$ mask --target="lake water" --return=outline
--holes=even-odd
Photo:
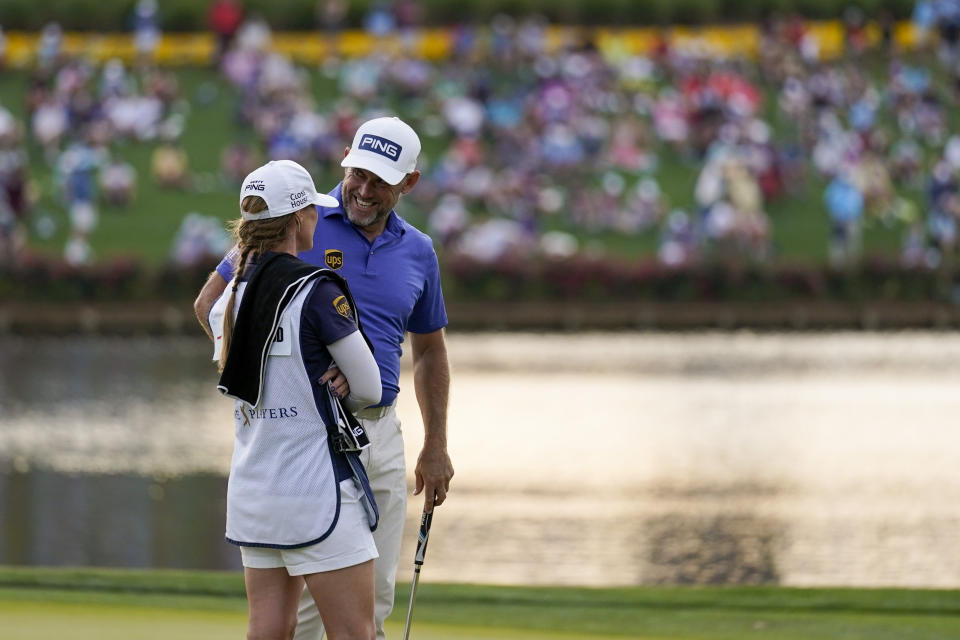
[[[450,414],[450,450],[457,472],[448,502],[436,513],[423,580],[512,584],[615,585],[679,583],[960,587],[960,392],[960,335],[945,333],[862,334],[453,334],[447,338],[454,370]],[[0,347],[0,564],[239,568],[238,552],[222,539],[225,481],[232,445],[231,403],[218,395],[202,339],[98,338],[28,339],[1,337]],[[412,470],[422,433],[408,366],[399,408],[408,445],[408,468]],[[411,498],[399,579],[409,580],[421,500]]]

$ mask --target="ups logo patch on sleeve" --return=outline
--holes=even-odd
[[[333,305],[338,313],[344,317],[349,318],[351,314],[351,309],[350,305],[345,296],[341,295],[333,300]]]
[[[341,250],[335,249],[326,249],[324,255],[324,262],[327,267],[333,270],[340,269],[343,265],[343,254]]]

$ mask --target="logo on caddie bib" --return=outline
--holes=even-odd
[[[341,250],[333,249],[327,249],[324,254],[324,262],[327,267],[334,270],[340,269],[343,265],[343,254]]]
[[[350,317],[351,309],[350,305],[345,296],[339,296],[333,300],[333,305],[339,314],[345,317]]]

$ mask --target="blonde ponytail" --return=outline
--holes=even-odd
[[[255,259],[281,242],[286,236],[288,226],[296,219],[296,215],[285,215],[277,217],[255,220],[236,219],[228,223],[228,228],[236,238],[238,247],[237,258],[234,268],[235,275],[230,284],[231,290],[224,314],[221,350],[217,369],[222,372],[228,358],[234,324],[234,310],[237,291],[245,273],[248,263]],[[241,203],[241,211],[245,213],[258,213],[267,210],[267,203],[258,196],[246,196]]]

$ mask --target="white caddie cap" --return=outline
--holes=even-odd
[[[267,205],[267,210],[252,214],[240,211],[244,220],[258,220],[282,216],[298,211],[311,204],[329,207],[338,207],[340,202],[328,195],[318,193],[310,175],[304,167],[292,160],[276,160],[269,162],[250,173],[243,181],[240,192],[240,203],[245,197],[253,195],[263,198]]]
[[[391,185],[398,185],[407,174],[414,171],[421,148],[420,140],[412,128],[397,117],[382,117],[367,121],[358,128],[348,154],[340,164],[344,167],[354,167],[370,171]]]

